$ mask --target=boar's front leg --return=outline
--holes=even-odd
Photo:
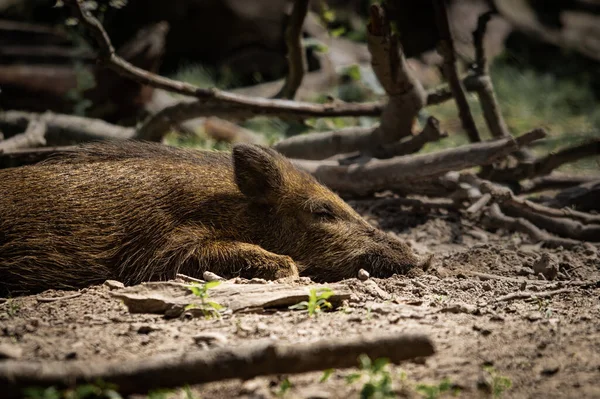
[[[299,277],[297,266],[290,257],[269,252],[257,245],[237,241],[223,240],[217,240],[203,236],[189,230],[174,232],[166,246],[157,253],[157,261],[166,269],[163,275],[168,278],[173,278],[176,272],[200,277],[204,271],[210,271],[224,277],[230,278],[239,276],[245,278],[261,278],[272,280],[287,277]]]
[[[238,276],[249,279],[254,278],[260,278],[271,280],[288,277],[299,277],[298,268],[292,259],[288,256],[276,254],[265,250],[257,245],[239,242],[229,241],[216,241],[202,247],[199,256],[202,270],[208,270],[220,275],[228,277]]]

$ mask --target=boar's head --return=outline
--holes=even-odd
[[[255,222],[261,224],[260,235],[253,240],[268,251],[289,256],[297,263],[301,275],[309,276],[318,281],[333,281],[357,276],[358,270],[362,268],[375,277],[388,277],[394,274],[402,274],[421,263],[407,244],[373,227],[337,195],[307,173],[298,169],[287,159],[272,149],[249,145],[238,145],[233,148],[234,177],[238,188],[250,200],[249,213],[256,215]]]

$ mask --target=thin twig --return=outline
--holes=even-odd
[[[36,298],[37,301],[41,303],[49,303],[58,301],[63,300],[72,299],[80,296],[82,295],[81,291],[76,293],[59,297],[40,297]]]
[[[561,294],[566,293],[574,292],[573,288],[563,288],[552,291],[532,292],[522,291],[509,294],[497,298],[492,302],[503,302],[522,299],[526,299],[543,298],[550,297]]]
[[[177,275],[176,273],[176,278],[178,278],[187,282],[198,283],[205,283],[206,281],[192,277],[179,273]]]
[[[305,71],[305,63],[304,50],[302,46],[302,27],[308,11],[309,0],[295,0],[289,22],[285,34],[285,39],[287,47],[288,73],[285,83],[281,90],[274,98],[280,98],[293,99],[302,82]]]

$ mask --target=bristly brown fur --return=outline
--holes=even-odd
[[[418,262],[408,246],[374,229],[336,195],[271,149],[250,145],[235,145],[233,153],[187,150],[150,143],[120,141],[84,145],[75,151],[36,165],[0,170],[0,293],[36,292],[49,288],[79,288],[114,278],[132,285],[143,281],[171,279],[177,272],[199,277],[206,269],[225,276],[261,277],[271,279],[304,274],[319,280],[336,280],[355,276],[359,268],[365,268],[378,277],[406,271]]]

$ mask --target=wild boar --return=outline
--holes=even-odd
[[[12,295],[49,289],[73,289],[101,283],[107,279],[115,279],[130,285],[144,281],[172,279],[178,273],[199,277],[206,270],[228,277],[277,279],[285,277],[310,276],[319,281],[333,281],[356,276],[359,269],[364,268],[373,276],[383,277],[405,272],[420,262],[406,244],[374,228],[338,196],[272,149],[254,145],[236,145],[231,152],[199,151],[133,141],[85,144],[71,153],[34,165],[0,170],[0,290]]]

